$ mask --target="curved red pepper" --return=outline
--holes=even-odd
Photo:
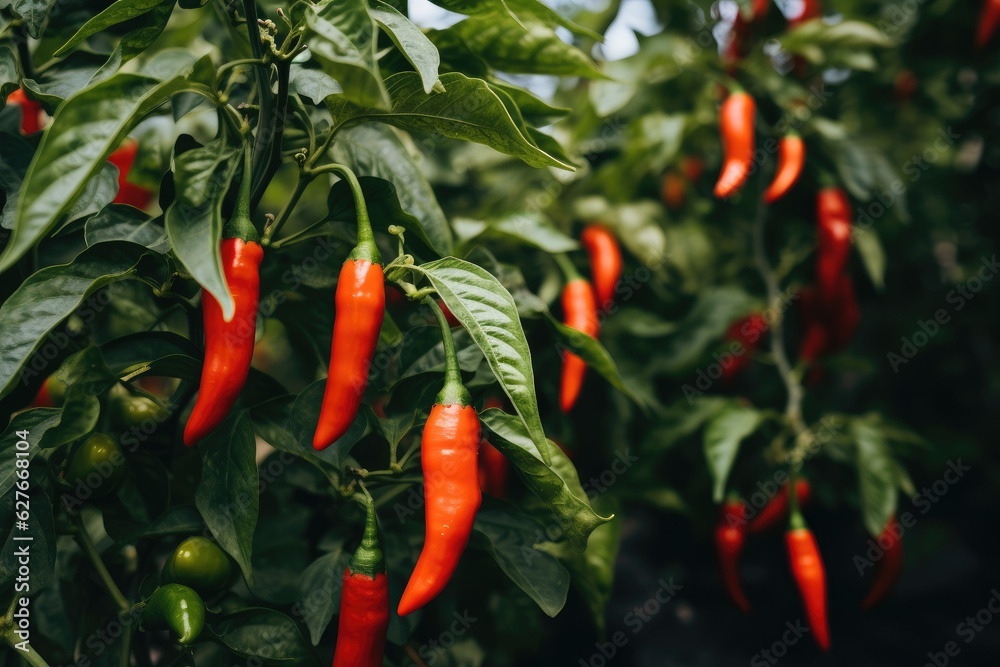
[[[335,316],[330,365],[320,414],[313,440],[314,448],[323,450],[344,435],[356,417],[368,382],[370,366],[378,340],[384,315],[385,301],[384,274],[377,257],[371,259],[351,257],[345,262],[340,273],[335,300]]]
[[[18,88],[11,93],[7,99],[7,104],[14,104],[19,106],[21,110],[21,132],[26,135],[30,135],[41,129],[41,119],[42,107],[39,101],[29,98],[22,88]]]
[[[837,294],[838,283],[845,269],[851,246],[851,234],[852,228],[850,203],[844,190],[839,187],[826,187],[819,191],[817,198],[817,285],[821,299],[829,300]]]
[[[344,572],[341,596],[337,640],[332,667],[382,667],[390,613],[388,580],[385,571],[384,560],[379,545],[374,511],[369,506],[364,536],[361,543]]]
[[[610,230],[600,224],[593,224],[586,227],[581,235],[581,240],[589,256],[594,289],[599,309],[603,311],[609,310],[614,301],[614,293],[622,272],[622,257],[620,248],[617,240]]]
[[[788,516],[789,506],[789,493],[787,483],[778,492],[750,521],[747,528],[749,533],[759,533],[764,532],[786,521]],[[799,504],[803,506],[807,505],[811,498],[811,486],[807,480],[799,478],[796,483],[796,492]]]
[[[827,651],[830,646],[830,639],[827,615],[827,610],[825,568],[813,533],[806,527],[791,529],[786,534],[786,541],[790,562],[790,566],[805,607],[807,619],[815,640],[822,650]]]
[[[423,431],[421,446],[421,463],[424,475],[426,528],[424,545],[398,606],[399,615],[404,616],[424,606],[441,592],[450,580],[470,537],[476,513],[481,505],[481,492],[478,484],[477,461],[481,435],[480,422],[474,406],[457,403],[444,404],[439,402],[433,406]]]
[[[770,205],[785,195],[797,182],[802,172],[805,160],[805,145],[801,137],[795,134],[791,134],[782,138],[779,144],[779,157],[778,166],[773,180],[763,195],[764,201]]]
[[[255,240],[245,241],[240,238],[224,238],[221,242],[221,254],[226,281],[235,304],[235,313],[231,320],[226,321],[219,303],[208,291],[203,294],[203,316],[205,332],[205,355],[198,396],[184,431],[184,441],[187,446],[192,446],[217,427],[225,418],[235,403],[247,379],[253,354],[259,297],[259,268],[264,255],[262,247]]]
[[[895,585],[902,570],[903,559],[902,533],[894,515],[888,521],[877,541],[879,546],[883,549],[881,558],[876,562],[874,570],[874,579],[868,594],[861,605],[861,609],[869,609],[882,601]],[[887,547],[882,547],[883,543],[888,543]]]
[[[724,586],[735,604],[745,613],[750,612],[750,605],[743,590],[739,572],[739,560],[745,542],[746,528],[745,509],[743,503],[738,501],[728,501],[723,505],[719,521],[714,532],[714,539]]]
[[[721,134],[725,156],[723,168],[714,190],[715,197],[727,198],[735,194],[744,185],[752,165],[755,142],[754,126],[755,118],[755,101],[747,92],[738,91],[730,94],[722,104],[719,117]]]
[[[985,0],[982,7],[977,25],[975,43],[978,48],[983,48],[990,42],[997,29],[1000,24],[1000,0]]]
[[[594,292],[589,282],[580,277],[567,282],[562,293],[562,303],[564,314],[564,323],[569,327],[596,338],[599,332],[599,323]],[[577,355],[567,351],[564,355],[560,391],[560,407],[564,413],[570,412],[579,396],[587,367],[585,361]]]
[[[141,209],[146,209],[152,200],[153,192],[141,186],[135,185],[127,180],[138,151],[138,141],[128,138],[109,156],[108,161],[118,167],[118,179],[119,189],[112,203],[126,204]]]
[[[731,363],[727,366],[722,366],[723,379],[729,380],[735,377],[750,361],[755,350],[759,347],[768,328],[767,322],[760,313],[754,313],[733,323],[729,328],[726,335],[726,340],[738,343],[742,346],[742,352],[738,354],[734,352]]]

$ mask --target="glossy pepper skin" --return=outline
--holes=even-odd
[[[65,400],[65,395],[66,385],[53,374],[47,378],[39,389],[30,407],[61,407]]]
[[[729,595],[738,608],[745,613],[750,612],[750,604],[743,590],[739,570],[739,561],[745,541],[746,531],[745,509],[743,503],[738,501],[727,501],[723,506],[719,521],[714,532],[714,539],[724,585]]]
[[[576,330],[596,338],[599,332],[599,322],[594,292],[589,282],[581,278],[575,278],[566,283],[562,293],[562,303],[565,325]],[[565,414],[570,412],[579,396],[587,366],[584,360],[572,352],[564,352],[560,391],[560,407]]]
[[[166,584],[158,588],[144,605],[141,623],[144,629],[168,629],[173,639],[182,645],[190,644],[198,638],[204,626],[206,608],[199,594],[189,587],[178,584]]]
[[[984,0],[977,25],[976,32],[975,43],[977,48],[983,48],[990,42],[997,29],[1000,24],[1000,0]]]
[[[109,156],[108,161],[118,167],[118,179],[119,189],[112,203],[126,204],[141,209],[146,209],[152,200],[154,193],[143,187],[134,184],[128,181],[128,176],[134,163],[138,150],[138,141],[128,138]]]
[[[30,135],[41,129],[41,116],[42,108],[41,103],[28,97],[22,88],[18,88],[11,93],[7,99],[7,104],[14,104],[20,107],[22,116],[21,125],[21,132],[26,135]]]
[[[477,461],[481,437],[480,421],[474,407],[460,402],[448,404],[439,402],[433,406],[423,432],[421,446],[421,462],[424,476],[426,529],[424,546],[398,605],[398,615],[404,616],[422,607],[441,592],[450,580],[470,537],[476,513],[481,505],[481,493],[478,482]]]
[[[378,259],[350,258],[343,265],[337,286],[335,300],[335,315],[330,366],[320,414],[313,440],[314,449],[323,450],[344,435],[356,417],[368,382],[369,372],[384,316],[385,300],[384,274]]]
[[[184,431],[184,441],[187,446],[193,446],[217,427],[226,417],[234,405],[246,381],[253,355],[260,287],[259,268],[264,256],[263,249],[256,241],[234,237],[221,240],[221,253],[225,277],[235,305],[235,314],[228,322],[225,318],[220,303],[207,291],[203,293],[203,315],[205,334],[205,357],[197,399]]]
[[[362,542],[344,572],[341,596],[337,640],[332,667],[382,667],[390,613],[389,591],[383,556],[379,546],[376,519],[373,509],[370,505],[367,509],[366,525]]]
[[[212,595],[221,591],[229,585],[233,572],[233,567],[227,555],[217,544],[201,536],[195,536],[186,539],[180,543],[166,560],[161,573],[161,582],[181,584],[190,587],[202,595]]]
[[[733,196],[744,185],[752,165],[755,142],[754,126],[756,109],[753,97],[745,92],[739,91],[730,94],[723,103],[720,112],[720,129],[725,156],[722,171],[713,191],[717,198],[724,199]]]
[[[772,204],[786,194],[797,182],[802,172],[805,161],[805,145],[801,137],[795,134],[791,134],[782,138],[779,144],[778,166],[773,180],[764,193],[763,198],[766,203]]]
[[[91,497],[100,498],[111,493],[125,474],[125,458],[118,441],[108,435],[101,433],[95,433],[86,438],[78,447],[70,460],[65,473],[66,482],[76,486],[84,483],[91,491]]]
[[[874,579],[867,595],[861,604],[861,609],[869,609],[876,605],[884,599],[894,587],[902,570],[903,560],[902,532],[896,520],[895,516],[891,516],[882,531],[877,542],[882,551],[882,557],[875,563],[874,572]]]
[[[821,299],[827,299],[835,294],[838,281],[844,273],[851,246],[851,214],[850,203],[844,190],[839,187],[826,187],[819,191],[817,198],[817,285]]]
[[[601,311],[607,311],[613,306],[615,289],[621,276],[623,262],[620,248],[616,238],[608,228],[598,224],[587,225],[581,235],[581,240],[589,257],[594,290],[597,300],[597,305]]]
[[[747,529],[749,533],[761,533],[776,527],[783,523],[787,523],[789,508],[789,493],[787,483],[778,492],[748,523]],[[803,506],[807,505],[811,498],[811,486],[807,480],[801,478],[796,481],[796,492],[799,504]]]
[[[807,619],[816,642],[823,651],[829,650],[830,642],[827,614],[827,602],[825,569],[813,532],[807,528],[801,527],[789,530],[786,534],[786,544],[789,556],[791,570],[801,596],[806,612]]]

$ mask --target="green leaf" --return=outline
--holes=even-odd
[[[405,16],[389,4],[380,0],[372,0],[369,9],[369,14],[388,36],[420,75],[426,93],[430,93],[438,80],[440,56],[435,46],[420,29]]]
[[[512,516],[508,513],[492,510],[478,512],[473,529],[484,539],[476,541],[482,543],[509,579],[538,604],[539,608],[550,617],[555,617],[565,605],[570,581],[570,574],[557,558],[534,547],[534,537],[538,527],[532,522]]]
[[[532,440],[541,452],[543,461],[549,461],[544,432],[539,415],[530,350],[512,297],[498,280],[484,269],[467,261],[449,257],[414,268],[425,275],[453,314],[470,334],[485,356],[491,369],[519,415]]]
[[[11,93],[19,87],[18,83],[19,79],[16,56],[10,46],[4,44],[0,46],[0,111],[5,107],[7,98]]]
[[[529,126],[525,121],[518,106],[513,99],[504,89],[491,86],[491,89],[504,105],[510,117],[523,136],[529,139],[536,147],[564,163],[569,165],[572,161],[559,143],[551,136]]]
[[[26,500],[19,496],[16,503],[11,498],[11,505],[18,511],[27,510],[29,515],[26,521],[27,529],[22,529],[14,525],[0,553],[0,587],[6,590],[12,589],[16,577],[20,574],[21,562],[18,552],[26,546],[30,549],[30,577],[27,589],[19,589],[19,595],[34,596],[51,582],[56,563],[56,539],[54,525],[52,504],[41,485],[30,487],[30,499]]]
[[[177,195],[165,212],[165,227],[177,256],[192,277],[220,303],[225,317],[233,317],[235,306],[223,273],[220,245],[224,223],[222,212],[223,201],[241,161],[242,149],[237,146],[228,145],[222,137],[203,146],[182,153],[174,159],[174,182]]]
[[[196,506],[221,547],[232,556],[240,567],[249,587],[253,588],[253,574],[251,568],[251,554],[254,530],[257,522],[259,484],[255,456],[255,439],[249,416],[241,412],[234,418],[230,418],[197,445],[202,452],[202,478],[195,494]]]
[[[658,367],[669,373],[679,372],[692,367],[698,363],[710,345],[715,343],[725,332],[734,320],[750,311],[753,306],[752,298],[741,289],[733,287],[719,287],[710,289],[700,294],[696,303],[679,324],[678,333],[671,337],[657,360]]]
[[[156,257],[142,246],[121,242],[99,244],[85,250],[69,264],[44,268],[31,276],[0,306],[0,330],[4,331],[4,345],[0,347],[0,397],[5,396],[13,387],[16,376],[20,372],[24,381],[42,372],[38,367],[26,368],[34,353],[45,343],[46,337],[61,322],[78,308],[90,295],[103,286],[133,277],[142,258],[148,256]],[[43,359],[37,358],[43,370],[47,363]],[[46,308],[39,308],[43,302]]]
[[[140,20],[138,26],[118,39],[114,49],[105,64],[95,74],[91,82],[94,83],[105,80],[120,70],[122,66],[143,53],[158,39],[165,29],[173,11],[174,4],[173,0],[163,0],[159,5],[155,7]]]
[[[392,129],[381,124],[365,124],[340,131],[332,153],[337,161],[351,165],[359,176],[373,176],[387,181],[394,190],[399,208],[413,217],[420,235],[425,235],[438,257],[451,252],[453,245],[451,229],[420,163],[425,158],[419,154],[414,158]]]
[[[98,396],[115,384],[118,379],[106,366],[99,348],[90,346],[71,356],[60,366],[57,376],[66,386],[65,399],[61,411],[59,424],[48,429],[39,445],[44,448],[56,447],[80,438],[96,428],[100,414],[100,403]]]
[[[299,581],[300,598],[297,604],[302,613],[303,619],[309,631],[312,644],[317,646],[339,606],[343,573],[349,562],[349,555],[338,549],[322,556],[309,565],[302,574]]]
[[[456,225],[461,225],[467,239],[471,239],[483,233],[512,238],[552,254],[575,251],[580,249],[579,243],[555,227],[547,217],[536,213],[509,213],[497,219],[484,222],[467,219],[456,221]]]
[[[608,381],[615,388],[640,406],[644,405],[642,399],[625,384],[612,357],[598,340],[582,332],[567,326],[556,319],[549,312],[546,319],[556,332],[559,338],[559,347],[568,348],[579,356],[593,369]]]
[[[343,89],[339,83],[323,71],[316,69],[307,68],[297,63],[292,63],[290,68],[289,87],[291,92],[310,98],[314,104],[321,104],[328,95],[343,93]]]
[[[562,451],[549,441],[545,442],[551,464],[546,463],[545,458],[529,436],[523,424],[517,417],[496,409],[487,409],[480,414],[481,421],[491,434],[489,441],[501,451],[514,465],[527,486],[556,516],[556,522],[576,551],[584,551],[591,532],[611,519],[599,516],[590,505],[573,465]]]
[[[209,624],[209,628],[222,644],[238,655],[259,660],[265,660],[269,663],[289,663],[297,665],[314,665],[316,660],[295,622],[287,616],[277,611],[266,608],[248,608],[227,615],[220,620]]]
[[[861,510],[864,525],[871,535],[878,536],[891,516],[895,513],[898,499],[897,484],[897,465],[889,447],[882,434],[874,425],[859,419],[851,422],[850,429],[857,448],[857,457],[856,461],[858,472]]]
[[[468,78],[459,73],[447,73],[439,77],[447,92],[424,94],[419,75],[414,72],[402,72],[389,77],[386,82],[392,106],[387,110],[356,105],[345,96],[331,96],[327,102],[335,124],[334,129],[374,120],[390,124],[407,130],[436,133],[450,138],[483,144],[537,167],[554,166],[573,171],[573,167],[540,149],[520,131],[501,100],[484,80]]]
[[[713,482],[713,500],[718,503],[724,499],[726,482],[742,441],[757,429],[763,419],[763,414],[752,408],[731,404],[712,416],[706,426],[704,436],[704,450]]]
[[[485,17],[473,17],[461,21],[445,31],[458,35],[470,49],[497,69],[512,73],[546,74],[564,76],[579,76],[589,78],[605,78],[592,60],[580,50],[562,40],[551,28],[536,20],[519,20],[505,15],[493,15]]]
[[[84,231],[85,242],[89,246],[112,241],[125,241],[144,246],[161,254],[169,249],[169,240],[161,218],[153,218],[146,213],[134,207],[123,204],[109,204],[87,220]]]
[[[344,95],[360,105],[383,107],[387,99],[376,56],[377,34],[374,22],[368,11],[365,0],[324,0],[316,4],[307,1],[294,4],[292,8],[293,19],[297,22],[304,20],[307,29],[306,40],[312,55],[318,60],[325,71],[338,81],[345,91]]]
[[[89,20],[64,44],[53,54],[59,58],[89,37],[115,25],[140,17],[163,5],[173,6],[173,0],[118,0]]]
[[[10,7],[14,14],[22,18],[26,26],[28,35],[34,39],[38,39],[50,11],[55,5],[55,0],[10,0],[3,5]]]
[[[603,41],[601,35],[569,20],[539,0],[434,0],[434,4],[456,13],[474,16],[500,15],[505,18],[510,17],[517,18],[521,17],[534,18],[552,26],[559,25],[577,34],[596,41]]]
[[[102,168],[108,156],[143,117],[182,90],[191,90],[195,87],[182,75],[164,81],[134,74],[122,73],[96,85],[82,90],[60,106],[52,124],[45,132],[24,181],[13,235],[0,257],[0,272],[7,270],[29,249],[54,228],[79,197],[88,181]]]
[[[514,102],[528,121],[537,124],[545,124],[553,119],[565,117],[571,110],[564,107],[554,107],[523,88],[498,79],[490,79],[489,86],[495,91],[500,90],[506,93]]]
[[[0,439],[0,497],[6,496],[17,480],[17,459],[22,458],[31,461],[40,451],[39,443],[47,431],[58,424],[61,410],[53,408],[36,408],[14,415]],[[18,443],[25,440],[22,436],[24,431],[28,432],[27,447],[18,447]],[[23,452],[26,456],[18,457],[17,452]]]
[[[865,230],[855,229],[854,241],[868,275],[877,290],[882,291],[885,286],[884,281],[886,266],[886,257],[884,249],[878,236],[874,229],[870,228]]]

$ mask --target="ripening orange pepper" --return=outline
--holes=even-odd
[[[722,171],[714,189],[715,196],[723,199],[734,196],[744,184],[752,166],[755,143],[754,127],[756,111],[754,99],[746,92],[738,91],[730,94],[723,103],[719,115],[721,134],[725,156]]]
[[[565,325],[596,338],[599,332],[597,305],[593,289],[587,280],[577,277],[566,282],[562,294],[562,302]],[[564,355],[560,391],[560,407],[564,413],[570,412],[579,396],[587,368],[585,360],[568,350]]]
[[[606,311],[613,307],[615,290],[621,276],[623,263],[621,251],[617,240],[609,229],[599,224],[590,224],[582,231],[581,240],[589,256],[593,284],[599,310]]]
[[[779,144],[779,156],[778,165],[772,182],[764,193],[763,198],[766,203],[772,204],[786,194],[797,182],[802,172],[805,161],[805,146],[802,138],[794,132],[782,138]]]

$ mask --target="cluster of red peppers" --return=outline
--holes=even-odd
[[[743,589],[739,569],[739,562],[747,534],[760,534],[786,522],[788,526],[785,537],[791,572],[798,588],[814,638],[821,649],[825,651],[831,646],[827,612],[827,590],[824,564],[814,535],[805,522],[800,508],[809,502],[812,492],[807,480],[800,478],[794,484],[783,485],[770,501],[755,514],[751,514],[748,507],[742,500],[730,499],[723,504],[714,533],[715,545],[724,587],[736,606],[745,613],[750,612],[750,603]],[[861,607],[866,610],[881,601],[892,589],[902,568],[902,545],[895,527],[895,519],[891,517],[878,541],[880,546],[885,545],[882,557],[877,561],[873,581]]]
[[[580,237],[588,255],[593,283],[582,277],[565,257],[558,257],[566,278],[561,298],[565,325],[594,338],[598,336],[600,328],[599,313],[609,313],[614,306],[615,291],[622,273],[622,254],[616,238],[608,228],[599,224],[591,224],[586,227]],[[578,399],[587,367],[584,360],[572,352],[564,352],[559,399],[561,411],[569,414]]]

